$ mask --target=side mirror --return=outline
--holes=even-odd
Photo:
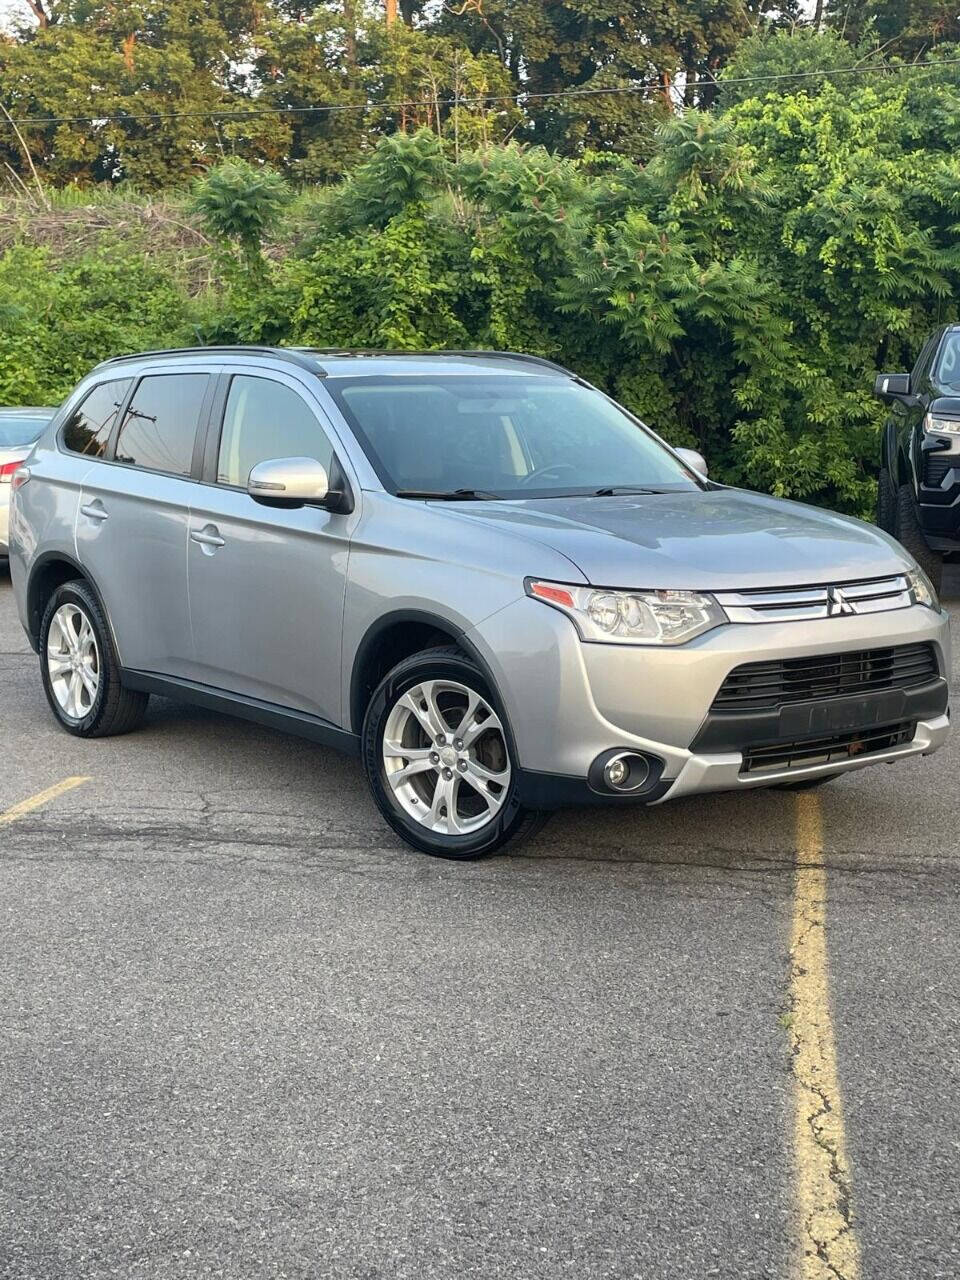
[[[256,501],[267,506],[294,508],[308,505],[329,506],[331,498],[341,496],[330,490],[327,469],[315,459],[304,457],[265,460],[252,468],[247,483],[247,492]]]
[[[704,477],[708,477],[708,468],[705,459],[699,451],[688,448],[683,447],[675,449],[675,451],[687,465]]]
[[[878,375],[875,381],[874,392],[875,396],[888,403],[911,396],[910,373],[886,373]]]

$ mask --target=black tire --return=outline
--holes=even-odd
[[[474,859],[501,850],[534,834],[546,819],[546,815],[525,808],[519,803],[516,755],[509,728],[499,698],[477,665],[454,645],[426,650],[402,661],[388,673],[374,692],[366,712],[362,732],[362,759],[372,794],[384,819],[405,842],[418,851],[437,857],[456,860]],[[419,822],[402,808],[388,782],[383,757],[383,739],[388,720],[399,699],[408,691],[426,680],[451,680],[478,694],[491,705],[504,728],[503,740],[512,773],[505,797],[495,817],[468,835],[439,834]]]
[[[66,731],[79,737],[100,737],[117,735],[131,731],[141,723],[149,698],[148,694],[123,688],[120,678],[120,667],[103,610],[95,594],[86,582],[78,579],[59,586],[52,595],[44,611],[40,629],[40,657],[41,677],[48,702],[57,720]],[[98,685],[89,707],[83,709],[83,715],[72,716],[61,706],[53,688],[48,659],[51,626],[56,614],[65,605],[72,605],[89,622],[96,644]]]
[[[913,557],[930,580],[935,589],[939,593],[942,581],[943,559],[941,555],[929,547],[918,522],[913,492],[910,485],[900,485],[898,493],[897,520],[896,536],[902,545]]]
[[[876,522],[879,528],[886,532],[895,536],[897,525],[897,494],[888,469],[884,467],[880,470],[878,481],[876,516]]]

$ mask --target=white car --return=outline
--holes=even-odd
[[[8,553],[8,525],[12,475],[28,455],[39,436],[56,411],[54,408],[0,408],[0,563],[6,560]]]

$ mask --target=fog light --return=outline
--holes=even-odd
[[[625,752],[612,756],[603,766],[603,780],[608,787],[619,792],[629,792],[638,790],[644,786],[650,774],[650,765],[645,757],[636,753]]]
[[[630,771],[626,761],[622,756],[609,761],[604,770],[605,781],[612,787],[619,787],[626,782]]]

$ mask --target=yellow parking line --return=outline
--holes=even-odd
[[[796,1190],[802,1233],[799,1275],[802,1280],[859,1280],[861,1257],[851,1213],[851,1177],[845,1149],[846,1145],[831,1012],[825,922],[827,876],[823,864],[822,815],[818,796],[810,791],[796,796],[796,867],[792,924],[789,1025],[795,1086],[794,1147]]]
[[[4,826],[13,822],[73,789],[90,780],[88,777],[76,776],[67,778],[60,782],[13,806],[0,815],[0,826]]]

